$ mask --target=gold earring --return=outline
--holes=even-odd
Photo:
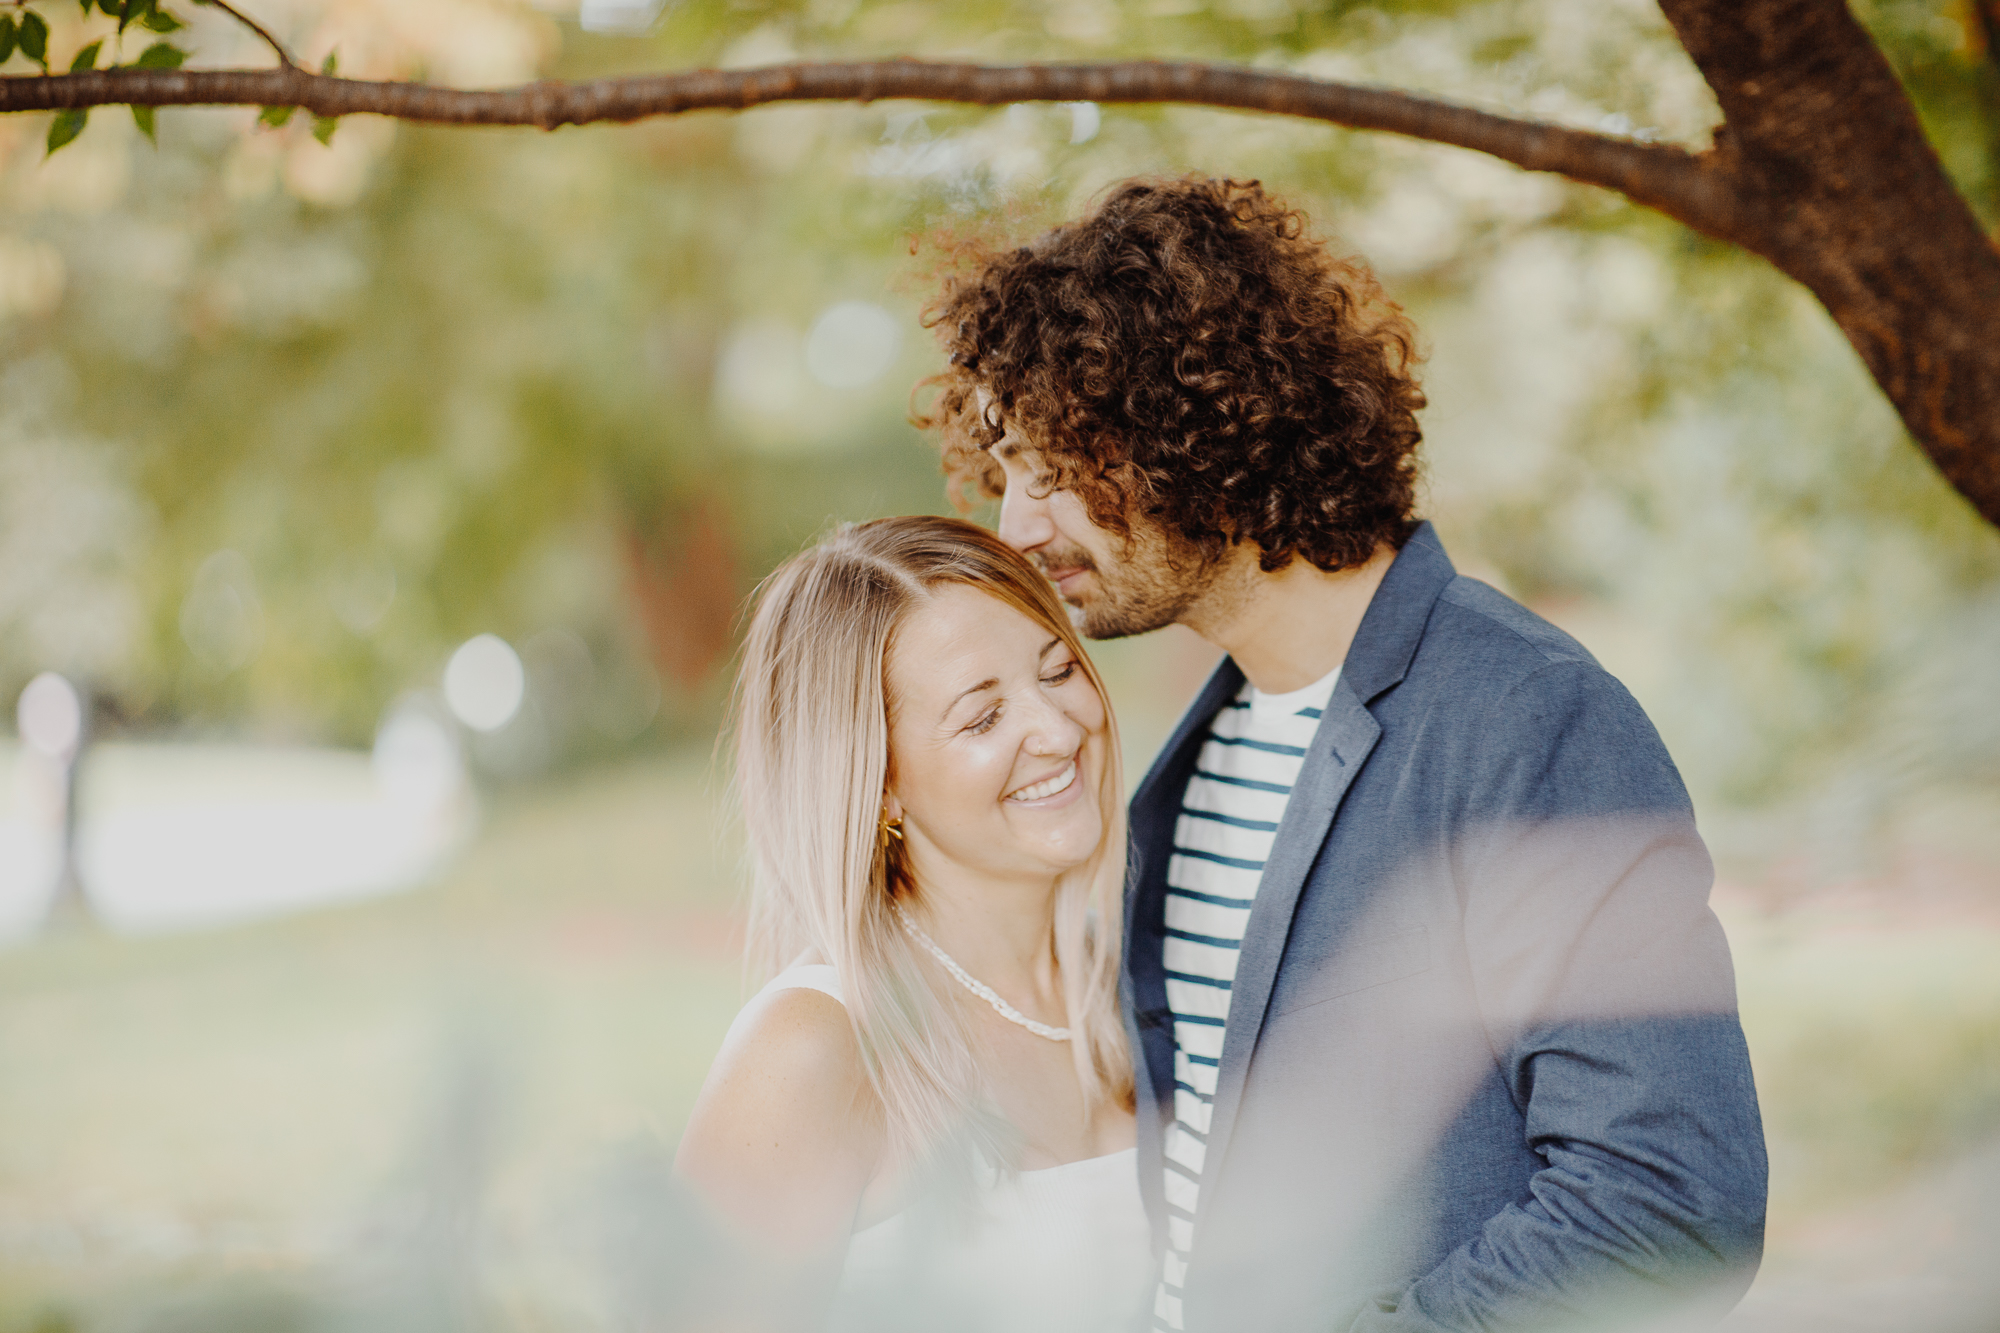
[[[882,810],[878,823],[878,839],[885,844],[892,838],[900,842],[904,837],[901,817],[891,817],[885,806]]]

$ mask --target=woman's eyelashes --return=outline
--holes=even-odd
[[[996,725],[1004,708],[1004,699],[996,703],[963,729],[967,734],[982,735]],[[1053,674],[1041,677],[1042,684],[1052,688],[1068,683],[1074,676],[1078,668],[1077,663],[1072,660],[1059,667]]]

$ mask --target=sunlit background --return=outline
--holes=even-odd
[[[1458,563],[1575,632],[1646,704],[1686,774],[1713,850],[1773,1152],[1770,1258],[1737,1329],[2000,1329],[2000,666],[2000,538],[1934,476],[1812,299],[1760,263],[1603,194],[1443,148],[1236,113],[1073,104],[984,110],[890,103],[721,113],[552,134],[344,121],[327,147],[302,123],[258,130],[254,111],[162,110],[156,149],[114,108],[45,165],[43,117],[0,118],[0,996],[0,1330],[611,1330],[691,1274],[660,1179],[683,1115],[740,996],[738,852],[712,749],[741,603],[760,575],[834,521],[945,507],[933,452],[906,421],[912,385],[937,364],[918,315],[952,238],[1030,233],[1131,173],[1195,170],[1260,178],[1373,263],[1430,340],[1427,508]],[[870,0],[242,0],[314,63],[337,47],[343,73],[477,85],[807,56],[1220,57],[1426,91],[1572,124],[1697,143],[1717,112],[1656,11],[1638,0],[992,0],[951,4]],[[1869,0],[1858,8],[1911,87],[1949,167],[1990,224],[2000,198],[2000,77],[1965,0]],[[1102,649],[1137,776],[1212,658],[1173,632]],[[203,62],[261,61],[256,45],[205,9],[190,37]],[[59,10],[57,57],[98,33]]]

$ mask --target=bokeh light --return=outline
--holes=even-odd
[[[61,760],[73,754],[81,738],[83,723],[82,702],[77,690],[65,677],[53,672],[44,672],[33,678],[20,694],[17,705],[17,719],[20,736],[33,750],[50,759]]]
[[[452,654],[443,678],[444,697],[454,715],[464,724],[480,732],[493,732],[505,726],[520,710],[526,691],[526,674],[520,657],[512,646],[494,634],[481,634],[465,642]]]
[[[805,359],[809,375],[824,387],[854,390],[872,383],[887,371],[901,351],[902,327],[897,318],[879,305],[852,299],[835,304],[817,318],[806,340]]]
[[[463,761],[450,728],[438,717],[435,709],[411,699],[393,708],[376,736],[371,756],[374,775],[386,798],[393,804],[427,810],[444,806],[461,792],[465,779]]]

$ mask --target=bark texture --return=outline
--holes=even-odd
[[[1733,224],[1721,234],[1768,259],[1813,292],[1836,320],[1914,437],[1947,479],[1988,521],[2000,526],[2000,253],[1949,180],[1893,70],[1841,0],[1661,0],[1662,9],[1719,100],[1725,117],[1712,150],[1698,159],[1734,204]]]
[[[1660,0],[1663,11],[1724,110],[1712,147],[1702,153],[1509,117],[1397,91],[1218,64],[1152,62],[995,66],[922,62],[803,63],[733,71],[708,70],[496,90],[465,90],[320,76],[299,68],[274,40],[282,65],[269,70],[118,70],[38,77],[0,77],[0,112],[127,104],[296,106],[327,118],[363,112],[441,124],[562,126],[782,102],[916,99],[990,105],[1032,101],[1193,104],[1288,115],[1453,145],[1616,191],[1701,231],[1761,255],[1811,290],[1829,310],[1927,455],[1986,519],[2000,527],[2000,254],[1948,179],[1892,69],[1841,0]],[[1978,0],[1980,18],[1992,22],[2000,0]]]

